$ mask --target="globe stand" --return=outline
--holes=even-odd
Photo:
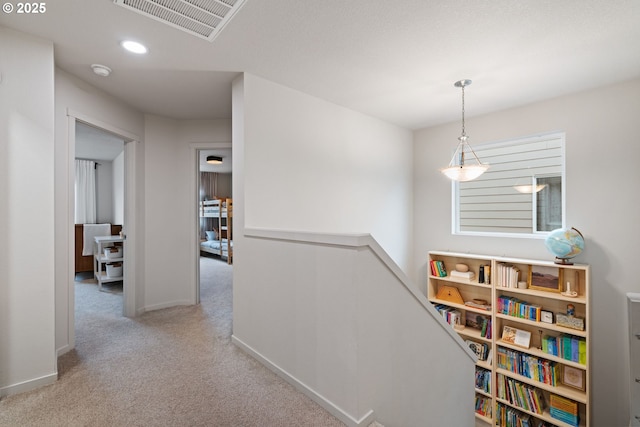
[[[562,258],[556,257],[554,262],[555,264],[564,265],[574,265],[574,263],[569,261],[569,259],[567,258]]]

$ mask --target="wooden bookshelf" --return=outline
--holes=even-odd
[[[477,360],[477,368],[491,372],[490,392],[476,388],[476,401],[491,399],[491,413],[476,414],[476,421],[490,425],[506,425],[505,416],[529,418],[531,425],[540,421],[559,427],[581,426],[586,427],[591,425],[590,391],[591,387],[590,316],[590,267],[584,264],[562,265],[548,261],[436,251],[430,251],[428,258],[427,298],[446,316],[447,308],[462,313],[460,323],[455,329],[462,339],[487,344],[490,348],[489,360]],[[491,307],[487,310],[437,298],[438,292],[443,286],[455,287],[464,301],[486,301]],[[540,412],[531,411],[517,404],[518,399],[523,399],[522,392],[539,395],[545,408]],[[525,346],[517,345],[502,340],[502,333],[505,326],[524,332],[524,336],[531,336]],[[458,264],[466,264],[475,275],[471,279],[450,276]],[[477,325],[478,316],[489,317],[489,336],[483,335]],[[431,261],[439,261],[446,272],[446,277],[431,269]],[[552,400],[569,402],[566,407],[550,409],[551,395],[557,396]],[[513,390],[499,392],[498,379],[511,385]],[[489,266],[489,274],[485,279],[480,274],[481,265],[484,271]],[[526,282],[526,287],[518,287],[518,282]],[[567,292],[567,281],[572,292]],[[539,314],[543,311],[547,312],[545,317]]]

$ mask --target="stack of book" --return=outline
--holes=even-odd
[[[571,400],[557,395],[551,394],[550,397],[550,415],[554,418],[576,427],[579,425],[578,404]]]
[[[542,338],[542,351],[549,354],[571,361],[586,365],[586,342],[585,338],[567,334],[563,334],[556,337],[547,335]]]
[[[450,275],[453,279],[453,277],[457,278],[470,280],[474,279],[475,275],[473,271],[461,272],[456,270],[452,270],[454,271],[451,271]]]
[[[470,307],[476,308],[489,311],[491,310],[491,306],[487,301],[478,299],[474,299],[469,301],[465,301],[465,305],[466,305]]]

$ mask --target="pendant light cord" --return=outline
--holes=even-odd
[[[462,137],[466,136],[465,127],[465,84],[461,84],[462,96]]]

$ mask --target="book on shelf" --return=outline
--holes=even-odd
[[[447,272],[445,266],[443,262],[438,260],[431,260],[430,263],[431,272],[433,276],[440,277],[445,277],[447,276]]]
[[[503,263],[498,263],[496,267],[496,272],[494,273],[496,286],[511,288],[517,288],[518,281],[520,280],[520,270],[515,266]]]
[[[485,361],[489,355],[490,347],[485,343],[478,342],[471,340],[465,340],[465,342],[476,355],[480,361]]]
[[[530,344],[531,332],[518,329],[505,325],[503,328],[502,341],[525,348],[529,348]]]
[[[486,301],[484,300],[475,299],[467,301],[463,303],[467,306],[484,310],[490,311],[491,309],[491,305]]]
[[[462,272],[454,270],[450,272],[450,277],[454,277],[464,279],[471,280],[475,277],[475,273],[471,271],[463,272]]]
[[[547,405],[542,390],[537,388],[513,379],[499,373],[496,377],[497,379],[497,397],[506,401],[515,406],[537,414],[542,414]]]
[[[518,351],[499,346],[497,349],[497,367],[537,381],[546,384],[553,386],[557,386],[560,378],[560,366],[558,363],[544,359]]]
[[[461,325],[463,321],[463,317],[461,311],[443,304],[436,304],[434,307],[450,325],[454,326],[457,325]]]
[[[491,393],[491,371],[478,366],[476,366],[475,371],[475,388],[483,391],[487,393]]]
[[[567,413],[571,415],[578,415],[578,403],[568,398],[551,393],[549,400],[549,404],[550,408],[553,408]]]
[[[551,408],[550,410],[550,414],[552,418],[557,419],[563,422],[572,426],[577,427],[579,426],[579,418],[580,417],[576,416],[569,415],[561,411]]]
[[[492,403],[491,399],[485,396],[476,395],[475,400],[475,412],[486,417],[492,418]]]
[[[562,334],[556,337],[548,335],[543,336],[541,346],[544,353],[559,357],[566,360],[586,365],[586,339],[583,337],[578,337],[567,334]]]
[[[497,302],[497,311],[502,314],[508,315],[514,317],[522,318],[540,323],[542,307],[536,304],[532,304],[514,297],[506,296],[503,295],[498,297]]]
[[[480,332],[480,336],[484,338],[491,339],[492,337],[491,317],[487,315],[472,313],[474,312],[466,312],[465,326],[481,331]]]

